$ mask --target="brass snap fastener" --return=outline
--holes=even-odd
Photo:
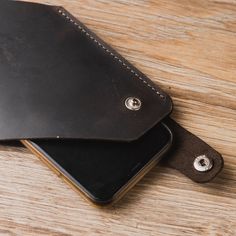
[[[126,99],[125,104],[125,105],[129,110],[136,111],[140,110],[140,109],[142,105],[142,103],[140,99],[135,97],[130,97]]]
[[[212,161],[205,155],[201,155],[197,157],[196,157],[194,161],[193,165],[196,170],[200,172],[204,172],[208,171],[212,169],[213,165]]]

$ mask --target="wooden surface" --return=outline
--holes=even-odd
[[[175,106],[174,117],[184,126],[202,138],[223,154],[225,161],[225,167],[222,173],[213,183],[202,185],[194,183],[175,171],[170,169],[157,167],[152,171],[118,203],[112,207],[105,209],[95,208],[83,199],[25,148],[0,145],[0,174],[1,178],[0,187],[0,235],[146,235],[222,235],[226,236],[236,235],[236,49],[236,1],[227,0],[221,1],[194,0],[188,1],[146,0],[119,0],[115,1],[105,0],[93,1],[85,0],[41,1],[39,2],[62,5],[94,31],[169,93],[173,98]]]

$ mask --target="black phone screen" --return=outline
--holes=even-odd
[[[111,199],[117,191],[118,191],[154,158],[159,158],[158,154],[171,143],[171,133],[164,125],[160,124],[153,128],[140,138],[138,140],[126,143],[127,142],[114,142],[83,140],[47,140],[33,141],[31,142],[36,149],[44,153],[44,155],[69,177],[73,181],[89,195],[94,201],[107,201]]]

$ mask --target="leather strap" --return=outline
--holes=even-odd
[[[178,124],[171,118],[167,118],[163,123],[164,123],[172,130],[174,139],[173,142],[173,146],[171,150],[167,156],[163,158],[162,165],[175,169],[179,171],[189,178],[196,182],[203,183],[211,181],[218,173],[222,170],[224,163],[222,156],[215,150],[207,144],[202,140],[191,133],[182,127]],[[196,170],[193,164],[195,159],[202,156],[207,157],[212,164],[212,168],[210,170],[203,172]]]

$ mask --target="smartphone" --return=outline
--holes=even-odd
[[[158,163],[161,158],[168,150],[171,146],[173,138],[172,133],[168,127],[162,123],[157,125],[140,138],[131,142],[118,142],[104,141],[82,140],[22,140],[22,143],[31,150],[55,171],[65,180],[82,193],[90,200],[94,203],[100,205],[105,205],[117,201],[149,171],[153,167]]]

